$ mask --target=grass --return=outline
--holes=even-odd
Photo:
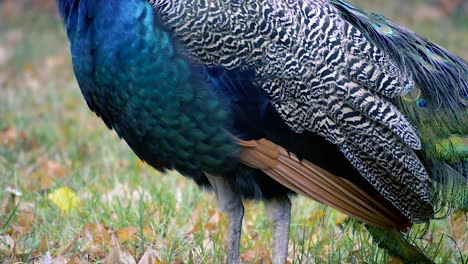
[[[223,249],[226,217],[217,213],[213,196],[201,191],[191,182],[176,173],[161,174],[141,163],[124,143],[87,109],[73,75],[66,37],[59,20],[45,13],[8,14],[0,8],[0,239],[10,235],[15,241],[15,250],[10,249],[0,241],[0,262],[13,261],[26,262],[46,256],[47,251],[54,257],[62,255],[68,259],[75,258],[84,262],[102,263],[112,249],[111,234],[117,235],[122,249],[138,259],[149,248],[155,249],[162,263],[221,263],[226,257]],[[293,263],[398,263],[375,245],[363,227],[359,226],[353,231],[341,228],[346,221],[344,216],[319,204],[299,197],[294,199],[289,258]],[[445,220],[434,221],[421,239],[417,239],[423,232],[424,226],[416,226],[409,235],[435,263],[467,263],[467,217],[459,213]],[[255,255],[264,256],[266,249],[271,248],[271,231],[261,204],[247,202],[241,249],[245,261],[262,263]],[[467,56],[467,29],[442,18],[431,22],[402,19],[404,23],[463,57]],[[80,202],[76,209],[65,213],[52,202],[48,195],[67,185],[78,195]],[[379,2],[380,12],[388,10],[387,16],[396,19],[395,3]],[[23,194],[17,197],[6,191],[7,187],[19,191]],[[15,260],[7,255],[15,251]]]

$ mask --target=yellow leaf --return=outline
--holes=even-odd
[[[124,243],[130,240],[137,238],[136,233],[137,235],[137,231],[134,227],[128,226],[128,227],[121,229],[117,231],[117,236],[119,240],[120,243]]]
[[[78,205],[79,203],[79,199],[76,193],[70,188],[66,186],[57,189],[48,195],[48,199],[58,207],[64,212],[68,212],[75,209]]]
[[[146,238],[150,240],[154,240],[156,238],[155,235],[154,231],[150,228],[148,227],[144,227],[143,229],[143,233]]]

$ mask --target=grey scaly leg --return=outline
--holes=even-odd
[[[272,260],[273,264],[282,264],[286,263],[288,253],[289,231],[290,227],[291,207],[291,203],[288,197],[278,199],[264,200],[265,209],[270,220],[273,224],[273,253]]]
[[[219,210],[228,214],[228,245],[227,264],[240,264],[240,257],[239,253],[240,241],[244,210],[241,195],[233,191],[231,187],[224,177],[209,175],[207,173],[207,177],[215,193]]]

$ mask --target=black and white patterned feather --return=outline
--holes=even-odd
[[[300,133],[306,131],[313,132],[336,144],[345,156],[374,187],[414,222],[423,222],[432,217],[434,213],[430,201],[431,184],[425,168],[414,151],[422,148],[419,136],[412,124],[393,103],[398,98],[414,88],[413,74],[401,67],[356,27],[344,18],[336,6],[325,0],[210,0],[177,1],[169,0],[151,0],[163,24],[167,26],[192,60],[197,64],[228,69],[243,69],[254,73],[253,83],[267,94],[278,113],[291,130]]]

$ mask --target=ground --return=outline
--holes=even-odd
[[[63,263],[112,262],[119,258],[125,263],[220,263],[225,259],[223,236],[225,232],[226,216],[217,213],[214,196],[200,190],[191,182],[174,172],[163,174],[152,169],[138,160],[128,147],[87,108],[74,78],[71,66],[68,43],[52,1],[44,0],[27,1],[8,0],[0,2],[0,263],[26,262],[31,263]],[[353,229],[345,216],[314,202],[301,198],[294,198],[289,263],[400,263],[398,259],[390,258],[373,243],[362,225]],[[354,3],[385,15],[404,24],[466,59],[468,55],[468,17],[463,6],[452,8],[451,4],[461,1],[441,1],[432,5],[420,5],[420,1],[356,1]],[[457,211],[446,219],[432,222],[430,226],[415,226],[408,236],[436,263],[466,263],[468,256],[468,217]],[[271,245],[271,232],[262,204],[247,203],[241,250],[243,261],[247,263],[269,263],[268,250]]]

